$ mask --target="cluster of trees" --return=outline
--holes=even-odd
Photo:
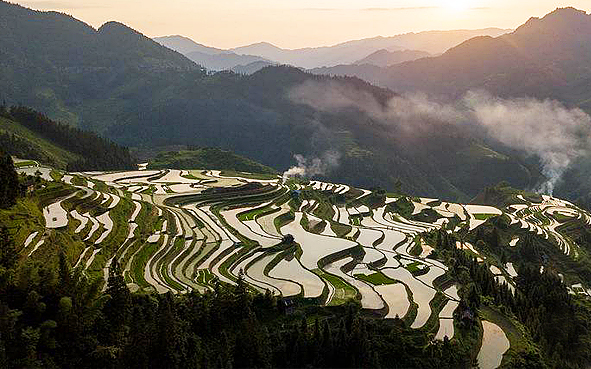
[[[591,353],[588,349],[591,342],[591,333],[588,322],[591,318],[591,305],[570,295],[565,285],[556,273],[547,268],[540,274],[539,257],[533,262],[524,257],[517,265],[518,277],[514,278],[518,287],[513,294],[506,284],[498,284],[486,263],[478,263],[476,259],[455,247],[456,237],[443,231],[436,231],[437,249],[450,261],[455,278],[464,285],[464,303],[476,311],[486,298],[497,306],[506,314],[515,318],[527,328],[536,344],[542,348],[543,358],[534,350],[521,353],[520,362],[516,361],[514,365],[527,363],[527,367],[544,367],[544,362],[556,368],[583,368],[591,359]],[[526,238],[520,244],[520,248],[539,251],[532,238]],[[481,236],[491,243],[498,242],[499,232],[496,228],[490,234]],[[486,242],[481,238],[478,242]]]
[[[39,112],[23,106],[14,106],[10,108],[0,107],[0,115],[16,122],[31,130],[43,138],[66,150],[79,155],[84,159],[68,163],[68,170],[74,171],[81,170],[124,170],[134,168],[134,163],[127,148],[118,145],[93,133],[70,127],[69,125],[55,122]],[[11,149],[11,153],[27,155],[33,154],[27,158],[42,160],[41,154],[37,153],[26,140],[18,139],[13,136],[6,134],[0,137],[1,142],[9,145],[7,149]]]
[[[102,280],[91,281],[78,270],[72,270],[62,254],[58,268],[38,263],[31,263],[11,272],[0,285],[0,366],[6,368],[39,367],[114,368],[290,368],[298,367],[319,368],[371,368],[388,367],[453,368],[470,367],[470,354],[455,342],[445,341],[431,342],[426,334],[410,329],[399,318],[390,323],[360,316],[356,305],[333,310],[317,307],[308,308],[309,315],[299,309],[292,315],[284,315],[277,307],[277,299],[269,294],[252,294],[241,279],[236,286],[220,285],[213,291],[202,294],[192,293],[183,296],[139,294],[131,294],[127,288],[116,261],[112,266],[105,293],[100,293]],[[1,258],[3,271],[15,268],[15,261]],[[10,249],[10,237],[0,237],[2,250]]]
[[[21,190],[17,174],[11,156],[0,150],[0,209],[9,207],[15,204],[15,202]]]
[[[30,141],[15,134],[7,132],[0,132],[0,147],[2,147],[4,151],[14,156],[21,158],[27,158],[35,160],[57,167],[59,164],[55,162],[55,160],[45,153],[39,146],[34,144]]]
[[[200,168],[207,169],[228,170],[254,173],[275,174],[276,170],[241,156],[228,151],[216,148],[200,148],[193,146],[189,146],[187,150],[163,152],[158,154],[155,158],[150,161],[149,169],[193,169]]]

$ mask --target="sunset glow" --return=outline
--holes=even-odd
[[[491,27],[510,29],[517,27],[531,17],[540,17],[559,7],[571,6],[584,10],[591,11],[588,0],[557,1],[549,0],[526,0],[517,2],[508,0],[364,0],[324,0],[320,1],[304,0],[294,1],[246,0],[242,1],[224,0],[215,1],[195,0],[172,0],[165,2],[157,0],[146,0],[140,4],[135,1],[97,0],[63,0],[57,1],[35,0],[18,0],[19,4],[39,10],[52,10],[67,13],[97,28],[107,21],[115,20],[126,24],[150,37],[180,34],[206,45],[222,48],[230,48],[265,41],[284,48],[294,48],[333,45],[344,41],[379,36],[390,36],[403,33],[434,30],[475,29]]]
[[[473,6],[472,1],[468,0],[446,0],[442,2],[442,7],[450,11],[459,12],[467,11],[468,10]]]

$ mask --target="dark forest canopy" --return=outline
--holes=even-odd
[[[216,148],[204,148],[188,147],[188,150],[171,151],[159,153],[154,159],[150,160],[149,169],[207,169],[228,170],[253,173],[268,174],[274,174],[277,172],[271,168],[227,151]]]
[[[78,155],[81,159],[69,162],[66,169],[71,171],[88,170],[117,170],[132,169],[134,165],[128,149],[99,136],[95,133],[81,130],[62,123],[55,122],[43,114],[23,106],[15,106],[8,109],[4,108],[0,110],[0,116],[13,121],[33,132],[38,136],[67,151]],[[17,134],[6,132],[0,132],[0,142],[5,150],[11,154],[23,158],[43,161],[46,157],[46,153],[25,137],[21,137]]]
[[[19,194],[20,190],[18,178],[11,156],[6,153],[0,148],[0,208],[7,208],[14,205]]]

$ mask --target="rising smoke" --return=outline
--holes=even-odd
[[[305,177],[310,177],[327,174],[331,170],[339,166],[340,153],[333,151],[327,151],[318,157],[308,158],[299,154],[293,155],[297,162],[297,165],[292,167],[283,173],[284,178],[296,176]]]
[[[502,99],[483,92],[470,91],[461,99],[451,104],[442,104],[429,99],[426,95],[418,94],[394,97],[386,104],[381,104],[369,93],[348,87],[336,81],[327,82],[307,82],[291,90],[290,97],[293,101],[308,105],[320,111],[340,111],[353,108],[364,112],[375,119],[402,132],[413,132],[417,134],[438,128],[437,125],[442,123],[458,125],[465,129],[479,128],[490,138],[494,139],[511,148],[523,151],[540,159],[547,181],[541,185],[538,191],[551,194],[557,182],[568,167],[576,158],[589,153],[591,141],[591,117],[579,109],[566,107],[557,101],[528,98],[514,99]]]

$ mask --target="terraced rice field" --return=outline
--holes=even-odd
[[[23,253],[32,258],[43,248],[46,229],[68,234],[80,245],[71,259],[72,264],[89,274],[106,278],[109,265],[116,259],[122,267],[125,279],[132,290],[181,293],[194,290],[201,292],[214,288],[217,282],[233,284],[242,277],[253,289],[287,297],[312,298],[319,304],[339,305],[350,299],[357,299],[363,308],[387,318],[402,317],[412,328],[429,330],[435,339],[454,338],[454,311],[459,304],[458,287],[447,285],[443,291],[436,282],[445,276],[448,266],[430,257],[434,248],[421,240],[422,233],[441,228],[450,233],[459,228],[476,229],[490,217],[501,215],[510,218],[512,227],[550,240],[566,255],[576,255],[576,245],[561,233],[557,214],[591,223],[591,216],[567,202],[546,196],[541,203],[533,204],[521,198],[503,210],[488,206],[453,204],[431,199],[410,200],[412,216],[405,218],[389,206],[399,199],[388,197],[378,205],[362,202],[372,191],[353,189],[349,186],[315,181],[295,182],[278,177],[271,180],[223,176],[220,171],[198,171],[160,170],[106,173],[71,173],[60,176],[64,187],[70,189],[69,194],[57,193],[42,210],[46,228],[32,230],[24,242]],[[489,264],[499,283],[507,283],[514,289],[512,280],[518,273],[510,262],[504,265]],[[465,241],[456,245],[488,263],[475,247]],[[438,215],[431,223],[409,219],[423,214]],[[506,246],[519,248],[519,238],[515,237]],[[439,309],[432,308],[433,299],[439,299]],[[583,285],[575,290],[589,293]],[[490,359],[483,359],[481,365],[489,365]],[[491,356],[483,347],[482,357]],[[34,173],[33,167],[20,170]],[[45,170],[42,177],[52,179]],[[454,229],[447,228],[453,221]]]
[[[487,321],[482,321],[483,329],[482,347],[477,357],[479,368],[484,369],[491,369],[498,368],[501,363],[503,355],[510,347],[509,341],[501,328],[495,324]]]

